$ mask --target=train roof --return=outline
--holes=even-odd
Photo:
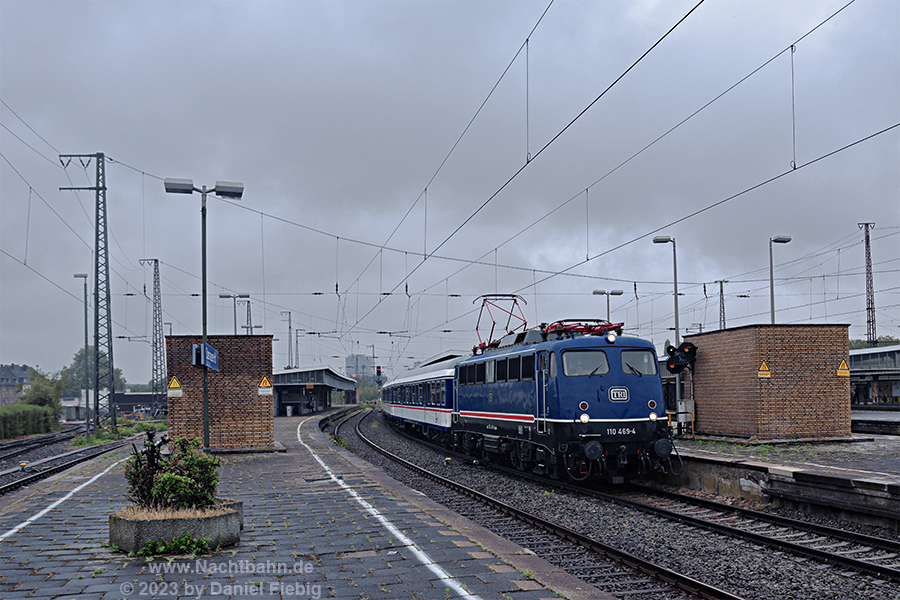
[[[611,333],[615,333],[622,342],[635,346],[653,346],[649,341],[633,336],[622,336],[622,329],[625,323],[611,323],[604,321],[592,319],[566,319],[518,332],[513,332],[487,344],[481,344],[473,349],[473,356],[485,355],[506,352],[513,352],[531,345],[542,343],[583,339],[587,340],[582,344],[591,344],[590,339],[602,339]]]
[[[439,374],[448,374],[452,375],[455,365],[466,357],[472,353],[464,350],[449,350],[428,359],[411,369],[399,375],[389,382],[387,385],[402,383],[407,383],[432,378]]]

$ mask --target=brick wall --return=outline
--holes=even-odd
[[[258,385],[263,375],[272,378],[272,336],[225,335],[221,336],[208,336],[208,343],[219,352],[219,371],[208,371],[210,435],[210,447],[214,449],[274,448],[273,396],[258,394]],[[169,378],[176,377],[182,386],[182,397],[168,397],[170,438],[193,437],[203,440],[203,398],[202,369],[190,365],[190,345],[201,343],[201,336],[166,336],[167,374]]]
[[[830,437],[850,434],[850,378],[836,375],[841,359],[849,362],[848,325],[755,325],[686,336],[698,349],[693,377],[696,431],[710,434],[733,435],[770,439],[805,437]],[[758,377],[758,370],[764,361],[772,374],[767,378]]]

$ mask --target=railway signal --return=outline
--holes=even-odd
[[[683,342],[677,348],[673,346],[668,346],[667,351],[669,357],[666,362],[666,367],[669,372],[675,374],[681,373],[684,369],[692,366],[696,358],[696,346],[690,342]]]

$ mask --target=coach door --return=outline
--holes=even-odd
[[[547,399],[549,380],[549,357],[547,352],[540,352],[538,355],[538,366],[535,379],[537,403],[536,404],[536,423],[538,433],[547,433],[547,425],[546,420],[547,414]]]
[[[455,366],[455,376],[452,380],[450,390],[452,398],[452,405],[451,422],[454,424],[458,422],[459,418],[458,395],[458,384],[460,377],[460,366]]]

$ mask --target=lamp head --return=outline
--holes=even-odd
[[[669,236],[657,236],[653,238],[653,243],[665,243],[674,242],[674,238],[673,238]]]
[[[215,194],[221,197],[236,199],[241,199],[244,189],[243,183],[237,182],[233,182],[217,181],[214,190]]]
[[[775,236],[771,238],[770,239],[771,242],[778,243],[788,243],[792,240],[792,236],[780,235],[779,236]]]
[[[167,193],[189,194],[193,193],[194,189],[193,183],[191,179],[166,178],[164,181],[165,189]]]

